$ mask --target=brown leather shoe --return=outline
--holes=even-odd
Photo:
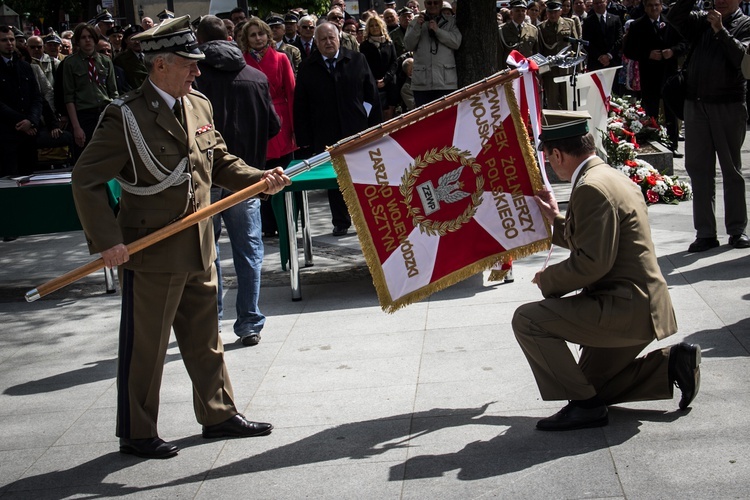
[[[225,437],[252,437],[270,434],[273,428],[272,424],[268,423],[253,422],[248,420],[241,414],[236,414],[235,416],[221,423],[209,426],[203,426],[202,434],[204,438],[211,439]]]

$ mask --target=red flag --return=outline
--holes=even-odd
[[[470,91],[449,103],[438,102],[404,116],[398,128],[389,134],[342,148],[332,147],[330,153],[383,309],[391,312],[510,258],[519,258],[550,247],[550,229],[533,199],[533,194],[543,185],[531,144],[510,84],[499,84]]]

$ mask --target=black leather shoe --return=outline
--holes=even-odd
[[[243,346],[252,346],[256,345],[260,342],[261,338],[260,334],[254,333],[256,334],[251,334],[246,336],[242,336],[240,340]]]
[[[262,423],[249,421],[242,414],[237,414],[228,420],[219,424],[208,426],[203,426],[202,436],[207,439],[226,437],[251,437],[267,435],[271,433],[273,426],[269,423]]]
[[[669,360],[669,381],[674,384],[681,390],[682,394],[679,404],[681,410],[687,409],[697,395],[700,387],[700,374],[701,350],[699,345],[695,344],[680,343],[674,346],[670,349]]]
[[[703,252],[708,250],[719,246],[719,240],[715,238],[697,238],[694,242],[689,245],[688,252],[692,253]]]
[[[750,238],[745,234],[740,234],[738,235],[733,235],[729,237],[729,244],[736,249],[746,248],[750,248]]]
[[[675,158],[683,158],[685,154],[678,152],[676,149],[672,151],[674,159]]]
[[[343,236],[347,234],[348,232],[348,228],[346,227],[339,226],[335,226],[332,232],[333,237],[334,236]]]
[[[540,430],[549,431],[563,431],[606,426],[608,423],[608,410],[606,404],[592,409],[585,409],[570,403],[553,416],[541,420],[537,422],[536,428]]]
[[[137,439],[120,438],[120,452],[124,454],[129,454],[138,456],[143,458],[156,459],[160,459],[169,458],[176,455],[179,449],[175,444],[168,443],[157,437],[151,438]]]

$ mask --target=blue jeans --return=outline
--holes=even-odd
[[[221,231],[221,219],[223,219],[231,244],[238,287],[236,306],[237,319],[234,324],[234,331],[237,336],[241,337],[260,332],[265,324],[265,317],[260,311],[258,305],[261,277],[261,268],[264,255],[260,210],[260,199],[248,199],[214,216],[214,229],[217,257],[215,262],[218,276],[218,310],[220,320],[223,314],[223,292],[218,241]],[[232,194],[232,192],[222,188],[212,187],[210,200],[214,203]]]

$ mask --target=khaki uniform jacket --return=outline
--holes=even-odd
[[[539,36],[539,52],[543,55],[548,56],[555,55],[567,45],[566,37],[578,38],[581,35],[576,31],[575,22],[571,19],[561,17],[557,23],[553,24],[549,21],[545,21],[540,24],[538,28]]]
[[[194,90],[184,100],[185,131],[148,79],[140,88],[107,107],[93,138],[80,157],[72,175],[73,196],[91,253],[97,253],[121,243],[131,243],[183,216],[210,205],[210,189],[213,182],[234,192],[261,180],[262,171],[248,166],[240,159],[228,153],[222,137],[213,126],[212,109],[207,98]],[[124,268],[138,271],[171,272],[188,272],[208,269],[216,257],[212,222],[209,218],[132,256]],[[131,109],[148,147],[162,165],[172,171],[184,156],[188,157],[187,171],[192,179],[168,188],[159,193],[146,196],[135,195],[123,190],[118,214],[116,218],[108,204],[105,184],[116,177],[139,186],[155,185],[158,181],[146,168],[129,137],[135,163],[131,159],[125,139],[122,110],[124,104]]]
[[[516,50],[521,53],[524,57],[528,57],[539,52],[538,35],[538,29],[527,22],[522,23],[520,36],[515,24],[511,20],[500,26],[500,62],[502,70],[507,67],[506,61],[508,56],[512,50]]]
[[[633,338],[649,341],[655,337],[661,339],[676,332],[677,325],[667,286],[659,268],[651,237],[646,204],[639,188],[625,176],[598,158],[592,158],[584,166],[572,191],[567,214],[558,216],[554,222],[553,243],[569,249],[571,253],[567,259],[546,269],[540,276],[540,287],[545,298],[559,297],[582,288],[582,293],[562,300],[544,301],[545,307],[549,307],[560,316],[575,322],[583,318],[601,327],[603,334],[610,332],[625,333]]]

